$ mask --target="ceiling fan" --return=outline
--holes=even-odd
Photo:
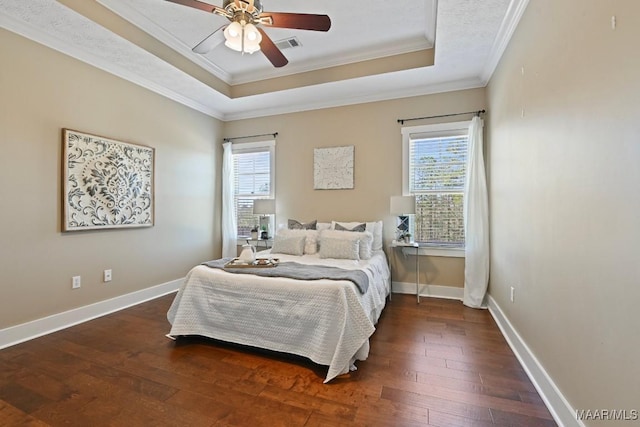
[[[289,62],[279,49],[259,25],[284,28],[320,31],[328,31],[331,26],[331,21],[328,15],[273,12],[263,12],[262,0],[224,0],[222,8],[196,0],[166,0],[171,2],[201,10],[225,17],[230,20],[231,24],[221,26],[192,49],[195,53],[205,54],[224,41],[226,46],[234,50],[244,53],[252,53],[258,50],[262,51],[270,62],[276,67],[282,67]]]

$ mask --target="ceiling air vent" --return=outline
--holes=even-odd
[[[297,37],[293,37],[281,40],[274,42],[274,44],[281,50],[292,48],[294,48],[302,46]]]

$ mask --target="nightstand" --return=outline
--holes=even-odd
[[[392,240],[391,247],[396,250],[398,249],[402,250],[404,248],[415,248],[415,257],[416,279],[416,293],[417,303],[420,304],[419,285],[419,244],[415,242],[408,243]]]
[[[250,244],[254,244],[252,243],[255,242],[256,249],[260,249],[261,245],[262,247],[263,245],[265,250],[271,248],[273,243],[273,239],[269,238],[267,239],[247,239]]]

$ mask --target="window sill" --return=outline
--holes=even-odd
[[[441,247],[425,246],[421,246],[418,251],[419,256],[429,256],[444,257],[465,258],[465,252],[464,248],[451,248]],[[407,255],[415,255],[415,248],[403,248],[403,253]]]

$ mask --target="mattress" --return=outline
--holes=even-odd
[[[315,363],[329,367],[324,383],[352,369],[356,360],[365,360],[369,352],[369,338],[373,333],[390,291],[390,273],[385,253],[379,250],[370,260],[349,260],[321,259],[316,255],[293,256],[277,254],[282,262],[292,261],[304,264],[328,265],[348,269],[361,269],[369,277],[369,290],[362,295],[351,281],[321,279],[309,281],[275,277],[261,277],[249,274],[235,274],[201,265],[194,267],[188,274],[166,315],[171,325],[170,337],[197,335],[224,341],[307,357]],[[270,251],[262,251],[257,256],[268,257]]]

